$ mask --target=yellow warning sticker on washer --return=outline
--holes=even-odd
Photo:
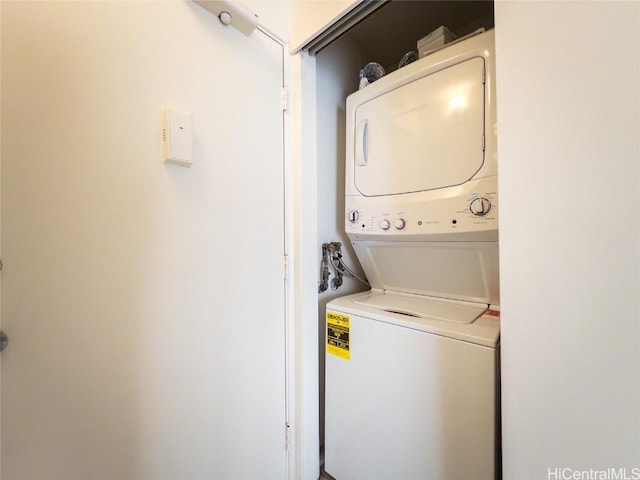
[[[345,359],[350,359],[350,317],[344,314],[328,311],[326,312],[327,333],[327,352]]]

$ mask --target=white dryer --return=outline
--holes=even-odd
[[[348,96],[347,103],[345,229],[372,287],[371,291],[336,299],[327,305],[327,338],[325,420],[325,471],[339,480],[397,480],[494,479],[499,471],[499,396],[498,391],[499,311],[498,214],[494,38],[492,30],[457,43],[421,59]]]

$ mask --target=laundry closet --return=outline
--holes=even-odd
[[[500,249],[502,325],[502,462],[505,478],[540,478],[548,474],[550,465],[572,464],[583,469],[638,464],[637,405],[637,261],[638,221],[627,218],[628,206],[637,204],[637,101],[637,97],[638,5],[634,3],[570,2],[496,2],[495,8],[500,176]],[[318,307],[317,287],[322,242],[345,241],[343,216],[342,195],[342,144],[344,96],[357,89],[357,73],[368,61],[382,61],[344,39],[342,52],[334,43],[312,57],[303,56],[293,70],[301,87],[300,124],[294,146],[304,189],[299,190],[301,240],[318,239],[313,249],[303,242],[301,271],[304,291],[301,313],[304,345],[324,349],[323,308],[328,298],[366,289],[347,279],[340,289],[321,294]],[[356,8],[353,1],[300,2],[309,11],[294,13],[291,45],[294,51]],[[308,437],[305,464],[312,468],[317,450]],[[583,33],[604,30],[610,33],[594,42]],[[391,36],[396,41],[409,26],[388,21],[399,33]],[[304,351],[303,364],[317,361],[317,352]],[[317,415],[304,418],[305,429],[317,427]],[[446,22],[437,21],[415,37],[420,38]],[[345,262],[356,268],[349,251],[343,246]],[[315,363],[308,373],[308,385],[314,385]],[[307,405],[318,397],[315,391],[303,397]],[[614,77],[621,87],[603,90]],[[584,208],[584,198],[603,198]],[[407,49],[401,48],[394,57],[397,62]],[[606,169],[597,168],[606,157]]]
[[[324,446],[325,342],[325,310],[327,303],[335,298],[369,289],[361,281],[345,276],[338,282],[334,281],[339,272],[333,269],[328,278],[323,278],[321,260],[323,246],[330,242],[340,242],[342,261],[359,277],[364,277],[364,273],[355,255],[344,228],[345,202],[345,101],[347,96],[359,89],[359,71],[370,62],[378,63],[387,74],[394,72],[411,51],[418,51],[418,42],[432,32],[451,32],[450,40],[462,38],[480,29],[489,30],[494,27],[493,2],[472,2],[392,1],[388,2],[370,2],[357,6],[335,25],[306,45],[306,49],[313,55],[315,66],[315,107],[317,166],[317,239],[319,301],[318,306],[318,322],[320,389],[320,443]]]

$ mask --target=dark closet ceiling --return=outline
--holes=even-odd
[[[416,42],[443,24],[458,37],[463,36],[481,27],[488,29],[494,27],[494,14],[493,1],[417,0],[392,0],[355,26],[347,34],[371,56],[370,61],[378,62],[390,71],[396,68],[399,61],[406,52],[417,49]]]

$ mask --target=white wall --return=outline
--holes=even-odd
[[[290,37],[291,25],[291,2],[288,0],[242,0],[241,4],[258,16],[259,25],[264,27],[284,41],[288,41]]]
[[[318,202],[318,253],[320,254],[322,242],[340,241],[343,245],[344,262],[362,276],[362,271],[344,229],[345,201],[345,159],[346,97],[358,89],[360,68],[366,63],[368,56],[348,36],[336,42],[317,54],[316,68],[317,136],[317,150],[318,164],[317,168]],[[368,288],[354,279],[344,277],[344,285],[337,290],[328,290],[320,295],[322,306],[334,298]]]
[[[640,174],[639,120],[640,4],[636,2],[496,2],[498,126],[501,212],[500,225],[502,320],[502,386],[504,479],[548,478],[549,470],[564,467],[582,470],[640,466],[640,238],[639,234]]]
[[[343,261],[361,277],[365,277],[344,229],[345,201],[345,129],[346,115],[345,111],[346,97],[358,89],[360,68],[366,63],[364,53],[347,37],[337,41],[319,53],[316,58],[317,152],[318,230],[317,252],[318,256],[318,273],[321,259],[322,244],[337,241],[342,243]],[[321,410],[320,431],[321,445],[324,437],[324,390],[325,328],[325,314],[326,304],[334,298],[369,289],[366,285],[345,276],[343,285],[334,291],[329,284],[329,289],[319,294],[318,315],[318,332],[320,359],[320,406]],[[329,281],[335,277],[334,272],[331,268]]]
[[[315,37],[334,22],[356,6],[362,0],[332,0],[328,1],[320,0],[292,0],[292,18],[293,22],[291,34],[291,51],[296,52],[310,40]]]

